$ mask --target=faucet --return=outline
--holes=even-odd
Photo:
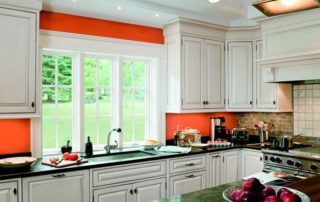
[[[110,139],[112,132],[115,132],[120,133],[122,131],[121,128],[115,128],[113,129],[108,133],[107,138],[107,145],[104,147],[106,151],[106,154],[110,154],[112,148],[113,149],[114,149],[118,147],[118,143],[119,142],[115,141],[116,144],[114,145],[110,145]]]

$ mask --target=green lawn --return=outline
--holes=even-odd
[[[85,104],[85,137],[90,136],[93,143],[97,145],[97,140],[99,137],[99,144],[106,144],[107,134],[111,127],[111,110],[110,103],[100,100],[99,121],[99,127],[97,127],[96,110],[96,103]],[[43,103],[43,149],[55,148],[56,139],[55,138],[56,127],[55,126],[56,119],[54,118],[56,115],[55,113],[56,109],[54,104],[47,103]],[[58,147],[65,145],[67,140],[72,140],[72,106],[71,102],[64,102],[58,104],[58,110],[59,116],[67,116],[64,118],[59,118],[58,125]],[[123,128],[124,141],[131,141],[132,131],[131,124],[131,117],[128,113],[133,110],[125,106],[124,111],[124,124]],[[144,140],[144,119],[141,115],[141,117],[136,117],[135,122],[135,140]],[[135,108],[137,114],[143,114],[144,110],[144,106],[142,102],[137,102]]]

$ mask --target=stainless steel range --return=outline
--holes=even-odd
[[[318,175],[320,174],[320,146],[315,146],[311,147],[308,147],[290,150],[286,152],[287,151],[282,151],[266,149],[262,150],[264,162],[264,171],[267,172],[275,171],[287,173],[297,177],[302,178]]]

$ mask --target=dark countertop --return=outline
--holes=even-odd
[[[222,202],[226,201],[224,200],[222,195],[223,191],[232,186],[241,186],[241,185],[243,181],[240,181],[236,182],[222,185],[215,187],[205,189],[190,193],[175,196],[164,199],[160,199],[155,201],[156,202],[193,202],[197,201],[206,202]],[[320,176],[317,176],[313,177],[302,180],[285,185],[287,187],[295,189],[300,191],[306,194],[310,197],[310,201],[313,202],[319,202],[320,200]]]
[[[0,169],[0,180],[8,179],[13,178],[26,177],[63,172],[94,168],[109,166],[120,165],[139,162],[145,162],[153,160],[158,160],[176,157],[190,156],[198,154],[202,154],[213,152],[218,152],[226,150],[241,148],[247,148],[252,149],[261,150],[261,147],[256,145],[251,146],[241,145],[234,145],[236,146],[224,147],[209,147],[205,150],[199,149],[193,149],[190,153],[186,154],[176,153],[172,153],[158,152],[154,150],[146,150],[145,152],[153,154],[147,156],[127,159],[129,158],[119,159],[121,158],[107,158],[107,156],[96,157],[88,158],[89,162],[81,164],[70,166],[62,168],[56,168],[40,164],[43,161],[48,160],[50,156],[39,159],[37,161],[31,168],[20,170],[10,170]],[[135,150],[142,149],[140,148],[135,148]],[[60,157],[62,155],[54,155]]]

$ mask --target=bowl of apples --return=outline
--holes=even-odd
[[[233,202],[310,202],[310,198],[305,194],[297,190],[280,186],[266,186],[260,183],[260,181],[256,178],[250,178],[245,181],[241,187],[231,187],[227,189],[223,192],[223,196],[226,201]]]

